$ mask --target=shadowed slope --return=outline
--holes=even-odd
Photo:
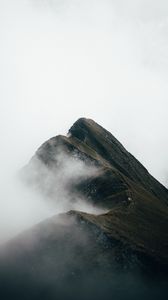
[[[71,162],[82,161],[85,166],[91,166],[97,170],[88,176],[76,178],[72,176],[68,183],[68,193],[71,194],[70,201],[75,197],[83,199],[83,196],[89,202],[108,211],[99,215],[73,210],[59,216],[55,216],[39,224],[8,243],[2,251],[0,258],[0,279],[1,284],[0,289],[6,296],[5,300],[12,296],[8,290],[8,284],[15,295],[25,295],[25,291],[30,291],[26,299],[54,299],[63,291],[65,285],[67,290],[63,296],[74,299],[82,298],[82,293],[84,299],[91,296],[88,286],[93,289],[95,299],[111,299],[112,295],[116,299],[164,299],[164,295],[168,271],[168,190],[150,175],[140,162],[135,158],[118,142],[114,136],[92,120],[81,118],[70,128],[68,136],[59,136],[51,138],[40,147],[28,165],[24,168],[23,173],[26,181],[38,188],[41,193],[48,196],[47,200],[57,201],[59,196],[55,188],[57,176],[61,172],[64,162],[64,158],[69,158]],[[46,181],[46,175],[49,171],[51,175]],[[61,176],[62,181],[66,172],[66,168]],[[64,156],[60,160],[60,156],[63,152]],[[77,296],[73,294],[75,289]]]
[[[135,182],[142,185],[146,189],[165,201],[168,200],[168,192],[166,188],[155,179],[151,176],[141,163],[125,149],[119,141],[110,133],[95,122],[89,119],[81,118],[73,125],[69,131],[72,135],[70,139],[72,143],[77,137],[78,141],[84,142],[87,145],[103,158],[104,160],[123,174]]]
[[[37,182],[45,191],[45,185],[41,174],[38,167],[38,161],[43,164],[54,173],[59,169],[57,158],[62,151],[75,160],[82,160],[87,165],[97,166],[97,172],[88,178],[72,181],[70,187],[71,193],[82,197],[83,195],[93,204],[110,210],[110,212],[101,218],[97,216],[94,217],[99,220],[107,220],[108,226],[102,227],[110,230],[108,234],[114,237],[117,234],[118,239],[124,240],[128,245],[145,253],[150,255],[163,264],[168,265],[168,236],[167,232],[168,222],[168,207],[167,205],[168,193],[167,189],[151,176],[141,163],[128,152],[114,136],[92,120],[81,118],[70,128],[69,133],[67,137],[59,136],[53,138],[44,143],[37,151],[31,162],[27,167],[26,172],[33,182]],[[36,166],[37,163],[36,174],[34,178],[31,170],[32,166]],[[54,189],[53,184],[46,187],[53,196],[54,192],[50,192]]]

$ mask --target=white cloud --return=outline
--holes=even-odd
[[[117,1],[81,1],[60,1],[0,0],[0,34],[1,38],[0,59],[0,120],[1,154],[0,158],[2,179],[4,173],[13,173],[27,162],[40,144],[50,137],[60,133],[65,134],[76,119],[82,116],[91,117],[109,130],[138,158],[144,163],[151,173],[167,185],[168,144],[167,135],[168,121],[167,117],[168,89],[167,78],[168,56],[167,52],[168,42],[167,34],[168,28],[168,5],[166,1]]]
[[[156,9],[158,2],[142,1],[127,1],[127,5],[121,1],[32,1],[9,1],[1,1],[1,34],[2,38],[1,57],[1,69],[0,76],[2,85],[1,90],[1,133],[4,137],[4,152],[9,139],[14,146],[12,151],[19,153],[18,157],[23,156],[20,165],[29,158],[41,142],[53,135],[66,132],[71,124],[80,116],[88,116],[93,118],[109,129],[128,146],[130,150],[149,166],[154,175],[163,181],[165,176],[157,172],[155,165],[156,159],[149,163],[150,154],[153,148],[157,148],[157,152],[165,152],[159,162],[163,168],[166,163],[167,143],[165,139],[165,129],[167,125],[166,111],[167,107],[167,77],[168,47],[166,14],[161,20],[156,18],[155,11],[162,16],[161,10],[165,15],[167,4],[163,1],[159,2],[160,9]],[[146,21],[141,17],[135,19],[137,11],[146,16]],[[140,145],[147,141],[147,147],[142,151]],[[135,145],[131,138],[136,135]],[[128,18],[122,13],[126,9]],[[146,8],[150,5],[150,14]],[[152,146],[149,141],[152,137]],[[157,131],[157,136],[153,133]],[[154,18],[150,17],[151,13]]]

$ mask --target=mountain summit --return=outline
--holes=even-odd
[[[26,183],[37,188],[39,192],[46,196],[46,201],[57,202],[59,197],[62,182],[67,178],[64,198],[73,203],[78,199],[85,201],[94,207],[99,208],[103,212],[98,214],[88,213],[74,209],[46,220],[25,232],[7,244],[1,254],[1,276],[3,284],[2,292],[9,296],[9,290],[3,287],[10,285],[17,296],[24,293],[23,287],[30,292],[31,299],[53,299],[61,292],[60,287],[65,286],[72,291],[77,282],[82,290],[82,285],[91,286],[98,300],[100,284],[103,291],[117,293],[117,286],[122,278],[127,278],[127,294],[122,294],[115,299],[130,299],[131,295],[136,298],[140,289],[148,299],[153,299],[160,290],[160,280],[164,291],[164,283],[167,277],[168,269],[168,190],[152,176],[142,164],[131,154],[125,148],[112,134],[92,120],[81,118],[74,123],[66,136],[59,135],[48,140],[39,148],[27,166],[23,169],[22,174]],[[143,280],[148,277],[158,281],[158,288],[152,282],[153,292],[145,285]],[[43,288],[49,298],[40,298]],[[78,162],[78,174],[73,168]]]
[[[127,151],[119,141],[109,132],[92,120],[83,118],[82,118],[77,121],[74,124],[70,129],[69,132],[71,135],[70,139],[72,143],[76,141],[83,143],[94,151],[109,165],[114,168],[128,178],[144,187],[147,190],[162,199],[168,203],[168,193],[167,189],[151,176],[141,163]]]

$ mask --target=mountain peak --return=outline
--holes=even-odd
[[[95,142],[94,147],[98,144],[100,149],[100,143],[103,146],[104,143],[109,143],[115,147],[119,147],[120,151],[125,151],[126,153],[126,150],[122,144],[108,131],[100,125],[93,120],[88,118],[80,118],[73,124],[68,133],[74,137],[75,137],[89,145],[90,143]]]
[[[39,299],[44,292],[44,282],[46,286],[47,296],[51,285],[54,299],[58,298],[57,282],[60,289],[60,282],[64,291],[68,282],[74,282],[77,287],[81,279],[83,288],[83,282],[94,278],[96,282],[96,291],[99,284],[102,290],[104,283],[104,274],[110,274],[105,279],[113,288],[114,272],[119,270],[127,276],[121,285],[121,276],[116,286],[122,286],[124,281],[128,284],[128,276],[131,272],[133,278],[139,274],[149,274],[150,290],[156,285],[156,281],[151,289],[151,275],[155,275],[157,279],[168,275],[168,236],[167,232],[168,220],[168,190],[152,177],[141,163],[123,147],[117,139],[109,132],[91,119],[79,118],[70,129],[68,136],[56,136],[45,142],[37,151],[34,157],[24,171],[28,175],[29,183],[41,192],[44,199],[54,201],[56,209],[62,202],[64,207],[67,202],[66,209],[71,211],[47,219],[21,235],[9,243],[0,255],[0,282],[2,282],[2,291],[11,291],[12,286],[16,290],[15,278],[19,282],[18,291],[27,288],[26,293],[33,290],[34,296],[41,281]],[[97,171],[91,174],[86,172],[81,178],[82,171],[89,166]],[[94,210],[88,214],[85,204],[89,204]],[[47,274],[47,280],[43,282],[41,274]],[[0,297],[4,299],[13,299],[13,290],[11,298]],[[98,279],[97,274],[100,274],[100,285]],[[19,300],[24,297],[15,297]],[[128,286],[124,291],[124,297]],[[78,206],[74,205],[77,200]],[[132,293],[132,283],[130,289]],[[29,299],[34,299],[30,295]]]
[[[36,153],[36,156],[45,164],[52,167],[56,160],[57,154],[63,151],[69,155],[74,155],[86,162],[92,163],[112,171],[113,173],[110,180],[117,177],[117,181],[120,187],[120,183],[123,179],[123,176],[129,181],[139,185],[154,196],[159,197],[163,202],[167,203],[168,199],[168,193],[167,189],[148,173],[147,169],[131,154],[123,146],[112,134],[94,121],[94,120],[82,117],[78,119],[69,130],[68,136],[57,136],[50,139],[41,146]],[[107,179],[106,183],[110,181]]]
[[[84,118],[79,118],[72,126],[69,130],[69,132],[68,133],[75,137],[79,138],[78,139],[83,141],[87,135],[88,133],[88,128],[91,127],[93,128],[94,127],[98,125],[98,124],[95,123],[92,119],[88,119],[83,117]]]

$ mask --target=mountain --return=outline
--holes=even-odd
[[[56,188],[58,179],[60,185],[67,177],[66,186],[68,201],[73,203],[79,198],[102,210],[101,215],[74,210],[53,217],[38,224],[7,243],[1,251],[0,260],[0,286],[4,299],[32,299],[51,299],[60,298],[103,299],[132,299],[146,297],[146,299],[166,299],[167,288],[166,288],[168,269],[168,191],[164,186],[151,176],[144,166],[122,146],[113,135],[92,120],[81,118],[75,122],[69,131],[67,136],[56,136],[45,142],[37,151],[29,163],[22,171],[22,177],[27,184],[36,188],[41,193],[46,196],[46,201],[57,202],[60,189]],[[74,165],[80,162],[87,171],[82,173],[81,167],[76,175]]]
[[[39,161],[51,168],[57,167],[57,154],[63,151],[69,155],[76,156],[80,159],[85,161],[86,164],[94,164],[102,168],[102,174],[98,177],[96,182],[92,181],[92,186],[86,188],[92,187],[94,190],[94,183],[97,190],[96,201],[98,201],[97,197],[102,199],[100,204],[107,207],[112,205],[112,200],[107,204],[108,200],[105,198],[111,196],[117,193],[121,193],[129,191],[130,185],[138,185],[138,187],[143,188],[146,192],[150,192],[151,195],[159,198],[163,202],[168,206],[168,190],[154,178],[151,176],[141,163],[126,150],[116,139],[113,135],[92,120],[83,118],[81,118],[71,127],[67,136],[62,136],[60,135],[52,138],[43,144],[37,151],[35,156],[27,167],[31,169],[31,165],[37,164],[37,168],[38,170],[38,161]],[[30,171],[30,178],[33,182],[32,174]],[[91,190],[88,190],[88,195],[91,196]],[[37,177],[41,176],[37,170],[37,172]],[[98,180],[102,181],[97,183]],[[104,186],[105,183],[106,189]]]

